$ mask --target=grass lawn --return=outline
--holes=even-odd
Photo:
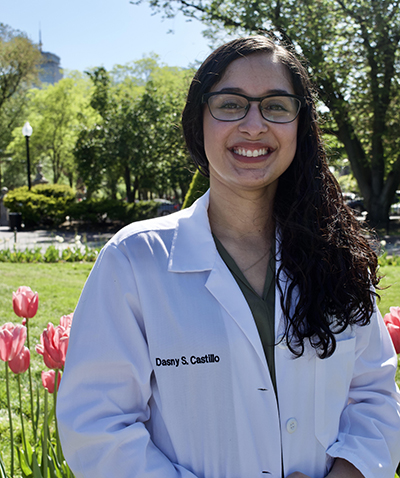
[[[81,291],[94,263],[61,263],[42,263],[30,264],[8,263],[0,263],[0,324],[10,321],[15,323],[19,320],[13,311],[12,304],[12,292],[17,290],[20,285],[28,286],[39,293],[39,306],[37,315],[30,321],[31,331],[31,337],[39,337],[42,330],[46,327],[48,322],[58,323],[60,317],[74,311]]]
[[[381,281],[380,285],[383,289],[379,291],[379,295],[381,296],[381,300],[378,302],[378,306],[382,314],[383,315],[389,312],[389,308],[393,306],[400,306],[400,266],[384,266],[379,269],[380,275],[384,276]]]
[[[57,325],[61,316],[73,312],[77,303],[82,288],[93,266],[93,263],[60,263],[48,264],[42,263],[34,264],[0,263],[0,326],[6,322],[20,322],[19,318],[14,314],[12,306],[12,292],[16,291],[18,287],[24,285],[39,293],[39,307],[37,315],[30,322],[31,349],[33,378],[39,388],[41,388],[41,371],[46,369],[42,361],[42,357],[35,352],[34,345],[39,343],[39,336],[49,321]],[[391,306],[400,306],[400,266],[385,266],[380,268],[380,272],[384,277],[380,285],[385,289],[380,291],[381,300],[378,305],[382,315],[388,312]],[[9,440],[7,406],[5,384],[5,364],[0,361],[0,452],[7,464],[9,460]],[[13,418],[16,431],[16,441],[20,440],[19,429],[19,420],[17,412],[19,407],[17,387],[15,377],[12,377],[11,386],[12,405],[14,409]],[[22,377],[23,389],[23,402],[26,406],[25,413],[29,416],[27,377],[26,373]],[[397,380],[400,385],[400,374],[398,370]]]

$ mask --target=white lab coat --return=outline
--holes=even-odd
[[[342,457],[353,463],[367,478],[392,478],[400,456],[399,396],[394,381],[396,356],[380,314],[376,311],[369,326],[352,328],[339,335],[337,349],[332,357],[321,361],[310,347],[301,358],[294,359],[284,343],[277,346],[275,356],[278,401],[275,396],[261,342],[250,310],[235,280],[216,251],[207,216],[208,194],[190,208],[166,217],[132,224],[119,232],[103,249],[85,286],[74,316],[67,359],[58,399],[58,419],[64,453],[77,478],[282,478],[282,462],[285,476],[298,470],[314,478],[324,478],[335,457]],[[275,319],[277,342],[283,329],[283,318],[277,294]]]

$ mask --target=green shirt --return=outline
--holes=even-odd
[[[275,311],[275,251],[271,249],[271,253],[262,297],[257,294],[233,259],[218,239],[213,235],[217,249],[221,257],[231,272],[239,286],[249,306],[256,324],[260,337],[266,358],[272,382],[276,393],[276,387],[275,366],[274,353],[275,335],[274,331]]]

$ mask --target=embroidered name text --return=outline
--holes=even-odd
[[[208,354],[201,356],[197,356],[193,355],[188,358],[185,355],[180,358],[170,358],[168,359],[156,357],[155,360],[155,364],[157,367],[172,366],[178,367],[181,365],[190,365],[205,364],[218,363],[220,360],[220,356],[213,354]]]

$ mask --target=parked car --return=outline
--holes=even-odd
[[[364,205],[363,198],[355,196],[353,193],[342,193],[346,204],[355,211],[356,215],[362,215],[367,211]],[[390,208],[389,215],[394,217],[394,215],[399,216],[400,214],[400,189],[396,193],[394,201]]]
[[[396,193],[394,203],[391,205],[389,214],[392,216],[400,216],[400,190],[397,190]]]
[[[168,215],[179,210],[180,210],[181,206],[179,203],[174,203],[168,200],[160,198],[156,198],[158,199],[153,199],[154,202],[159,203],[159,205],[157,209],[157,216],[163,216]]]
[[[364,205],[363,198],[357,196],[353,193],[343,193],[343,197],[346,205],[348,205],[354,211],[356,215],[361,216],[365,211],[366,213],[366,209]]]

